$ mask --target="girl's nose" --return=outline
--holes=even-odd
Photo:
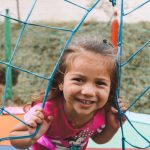
[[[95,88],[91,85],[86,85],[82,86],[81,94],[85,95],[86,96],[91,96],[89,97],[95,96],[96,90],[95,92]]]

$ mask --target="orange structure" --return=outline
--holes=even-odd
[[[9,136],[9,133],[13,127],[17,125],[19,122],[19,121],[10,115],[8,114],[2,114],[4,115],[0,115],[0,138],[7,137]],[[22,108],[20,107],[10,107],[6,108],[6,110],[13,114],[17,117],[21,119],[23,119],[24,113]],[[0,150],[2,149],[1,146],[4,145],[10,145],[10,141],[8,140],[4,140],[6,141],[1,141],[0,144]]]
[[[117,11],[114,11],[114,16],[111,27],[111,40],[112,44],[116,47],[118,46],[118,31],[119,25],[117,17]]]

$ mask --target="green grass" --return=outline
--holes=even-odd
[[[24,33],[18,48],[12,62],[15,65],[36,73],[41,74],[47,77],[50,75],[53,68],[61,50],[62,49],[70,34],[63,31],[58,31],[50,29],[42,28],[38,27],[28,26]],[[131,61],[123,68],[122,78],[121,85],[121,94],[120,94],[128,105],[132,103],[137,96],[145,89],[143,88],[150,86],[150,46],[148,45]],[[142,22],[141,23],[131,24],[125,24],[123,30],[123,55],[122,59],[124,61],[147,41],[150,39],[150,23]],[[27,102],[31,101],[30,95],[36,94],[40,91],[45,89],[47,82],[34,76],[24,73],[20,71],[17,85],[13,87],[13,105],[22,105]],[[111,35],[110,32],[110,23],[94,22],[86,22],[77,33],[77,35],[85,34],[86,36],[87,33],[98,37],[101,39],[106,39],[110,40]],[[150,92],[148,91],[135,105],[131,110],[137,112],[147,113],[150,114],[150,105],[149,101],[150,97]],[[14,48],[20,31],[22,26],[17,24],[12,24],[12,49]],[[4,49],[4,42],[3,23],[0,23],[0,33],[1,37],[0,44],[0,60],[5,60]],[[43,22],[39,24],[46,24],[60,27],[73,28],[76,24],[75,22],[65,23],[60,23],[56,24],[52,23]]]

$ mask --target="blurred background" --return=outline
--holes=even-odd
[[[28,25],[24,32],[11,63],[16,66],[46,77],[49,77],[60,53],[70,34],[71,33],[38,26]],[[33,0],[0,0],[0,34],[1,38],[0,43],[0,61],[8,61],[16,45],[20,33],[24,24],[15,20],[25,21],[33,4]],[[34,24],[39,24],[45,26],[61,27],[62,28],[73,29],[81,19],[85,12],[86,11],[63,0],[41,0],[43,1],[38,1],[29,19],[29,23]],[[150,84],[150,47],[148,44],[133,60],[123,67],[123,72],[121,82],[121,92],[120,94],[124,99],[127,105],[131,104],[137,96],[138,97]],[[150,1],[136,11],[124,17],[123,34],[123,50],[122,63],[126,60],[134,53],[145,43],[150,39],[150,17],[149,13],[150,7]],[[98,5],[89,15],[84,23],[76,35],[87,34],[91,34],[91,36],[96,36],[102,39],[108,39],[110,42],[112,38],[112,24],[114,20],[114,10],[119,15],[115,17],[120,23],[120,1],[117,1],[117,4],[114,8],[109,1],[103,0]],[[36,95],[41,91],[44,91],[47,85],[47,81],[37,77],[13,68],[11,76],[12,83],[10,83],[10,89],[8,89],[6,97],[9,100],[7,105],[16,106],[23,106],[24,104],[32,101],[31,96]],[[150,93],[148,90],[130,110],[134,112],[150,114]],[[7,66],[0,62],[0,102],[2,105],[5,82],[5,70]],[[144,0],[126,0],[124,5],[125,11],[129,11],[142,3]],[[72,0],[72,1],[85,7],[89,7],[93,4],[93,0]],[[6,19],[4,15],[9,16],[14,19]],[[10,21],[10,26],[6,23]],[[10,43],[5,42],[10,40]],[[9,40],[5,38],[9,38]]]

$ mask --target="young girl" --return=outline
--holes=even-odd
[[[114,135],[117,131],[120,126],[117,111],[114,104],[115,94],[117,87],[118,79],[117,72],[116,57],[114,51],[115,51],[113,46],[105,40],[101,42],[95,39],[83,38],[79,38],[67,48],[60,62],[60,64],[52,83],[52,89],[43,111],[40,102],[33,104],[33,106],[25,115],[24,119],[31,127],[25,125],[21,123],[14,128],[10,133],[10,136],[15,136],[28,135],[34,133],[38,124],[41,124],[41,128],[35,137],[31,138],[12,140],[11,143],[14,147],[23,149],[28,148],[32,146],[32,150],[52,150],[61,149],[65,150],[72,149],[76,147],[82,150],[86,149],[88,142],[89,138],[96,142],[100,144],[108,142]],[[125,107],[124,103],[120,99],[119,104],[121,111],[125,111]],[[44,93],[40,95],[39,99],[42,100]],[[124,116],[121,120],[125,121]]]

